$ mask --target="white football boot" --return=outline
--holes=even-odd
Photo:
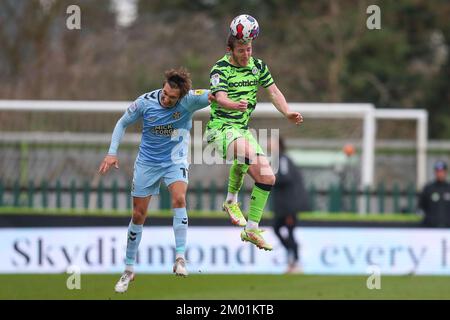
[[[188,276],[188,272],[187,272],[185,259],[181,257],[178,257],[175,262],[173,266],[173,274],[174,272],[176,276],[180,276],[184,277]]]
[[[124,271],[124,272],[119,280],[115,286],[115,292],[119,293],[123,293],[127,291],[129,283],[134,280],[135,276],[135,275],[133,272],[129,271]]]

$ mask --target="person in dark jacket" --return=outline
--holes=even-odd
[[[309,211],[309,203],[306,190],[305,189],[301,172],[297,169],[292,160],[288,157],[286,153],[284,140],[280,137],[278,145],[279,149],[279,167],[276,176],[276,182],[272,191],[272,200],[274,215],[274,232],[287,251],[288,257],[288,266],[287,273],[302,272],[299,263],[299,246],[294,236],[294,230],[297,223],[297,215],[299,211]],[[287,230],[287,236],[282,235],[281,230],[284,226]]]
[[[420,196],[419,203],[419,208],[423,211],[424,215],[423,224],[427,227],[450,227],[450,184],[447,180],[448,167],[446,163],[442,161],[437,161],[434,166],[435,180],[425,186]]]

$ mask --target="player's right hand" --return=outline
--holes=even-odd
[[[211,103],[214,101],[217,101],[216,96],[210,93],[208,95],[208,102]]]
[[[237,104],[235,108],[237,110],[241,111],[245,111],[247,109],[248,103],[246,100],[240,100]]]
[[[105,174],[113,165],[117,170],[119,167],[119,162],[117,156],[111,155],[106,155],[104,159],[100,165],[99,170],[98,168],[98,173],[103,174]]]

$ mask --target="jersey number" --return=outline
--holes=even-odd
[[[187,172],[189,171],[185,168],[180,168],[180,169],[183,173],[183,178],[186,178],[187,176]]]

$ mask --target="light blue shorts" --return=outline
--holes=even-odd
[[[136,161],[134,165],[134,172],[131,193],[132,197],[146,197],[152,195],[159,195],[161,179],[164,179],[164,183],[168,186],[177,181],[188,183],[188,169],[189,165],[185,163],[181,163],[173,164],[170,166],[165,167],[157,165],[148,165],[140,163]]]

